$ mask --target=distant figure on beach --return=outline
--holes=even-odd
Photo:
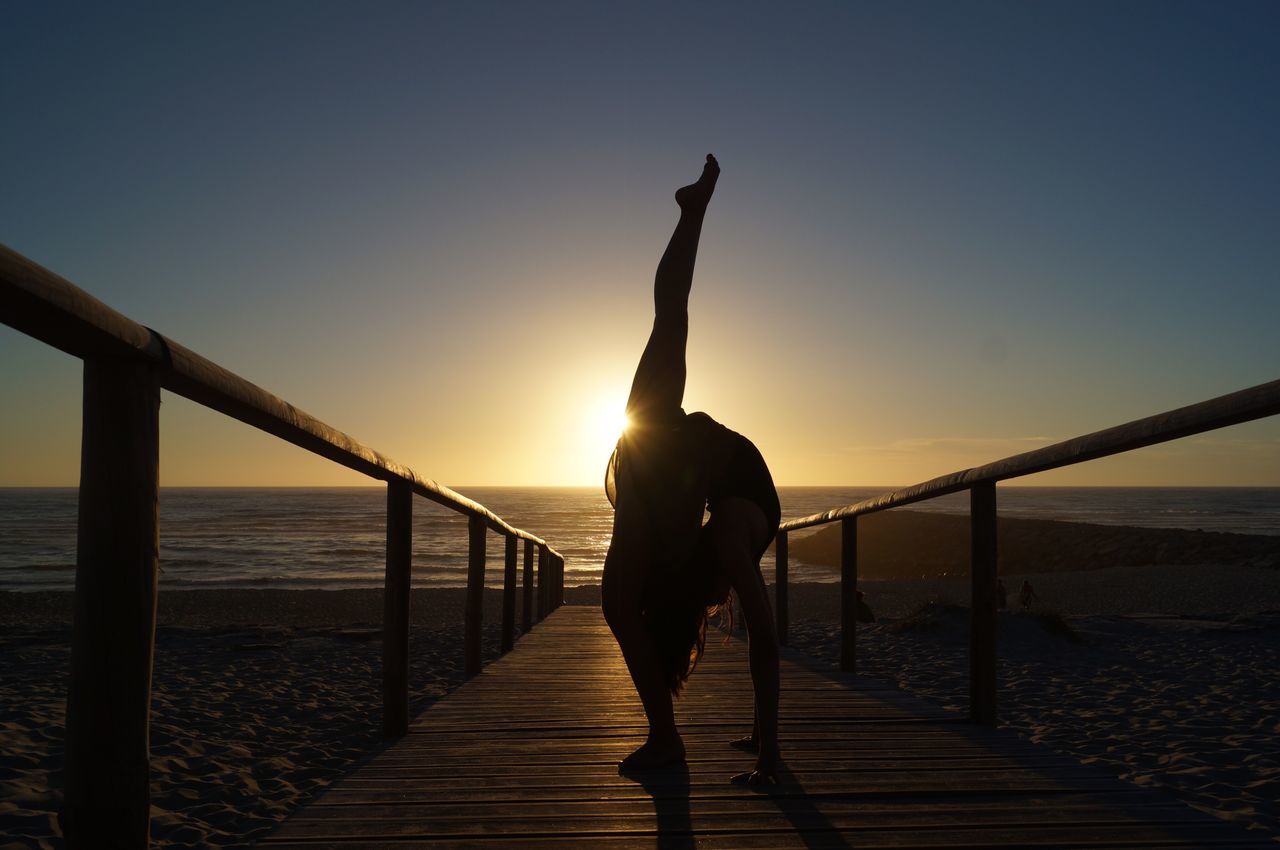
[[[1019,603],[1022,609],[1028,609],[1037,599],[1036,595],[1029,581],[1024,580],[1019,593]]]
[[[997,578],[996,597],[997,606],[998,610],[1006,610],[1008,602],[1007,597],[1007,592],[1002,580],[1002,579]]]
[[[865,600],[863,591],[856,589],[855,610],[855,621],[859,623],[873,623],[877,620],[872,610]]]
[[[778,744],[779,659],[775,626],[758,562],[776,534],[781,515],[777,493],[765,461],[751,441],[701,413],[686,414],[682,408],[686,377],[688,302],[703,219],[721,169],[710,154],[698,181],[674,193],[681,214],[654,278],[655,320],[632,383],[626,410],[629,422],[606,468],[606,492],[615,509],[613,531],[602,578],[603,613],[619,645],[647,716],[649,728],[646,742],[620,762],[620,773],[684,763],[685,749],[674,720],[673,701],[704,651],[708,614],[718,611],[732,620],[731,589],[737,592],[748,633],[755,716],[752,735],[732,743],[758,754],[754,770],[732,778],[752,784],[776,780]],[[710,511],[710,520],[703,526],[704,508]]]

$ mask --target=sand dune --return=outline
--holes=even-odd
[[[1280,566],[1280,536],[1248,535],[1180,529],[1163,529],[999,517],[998,522],[998,556],[1000,573],[1051,572],[1125,566],[1199,564]],[[869,579],[917,578],[967,572],[969,549],[969,520],[967,516],[899,510],[873,513],[859,520],[858,551],[860,576]],[[839,567],[840,531],[838,522],[790,543],[791,556],[806,563]]]

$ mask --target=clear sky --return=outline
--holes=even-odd
[[[445,484],[597,484],[650,319],[652,273],[676,217],[671,191],[696,177],[705,153],[717,153],[724,171],[706,223],[693,296],[686,410],[703,409],[760,445],[780,484],[904,484],[1280,377],[1280,5],[1271,2],[745,3],[84,3],[7,0],[0,65],[0,240],[146,324]],[[74,484],[78,476],[80,362],[0,326],[0,485]],[[353,484],[365,479],[167,393],[162,409],[162,484]],[[1271,420],[1030,479],[1029,484],[1280,484],[1280,422]]]

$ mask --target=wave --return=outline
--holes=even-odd
[[[165,587],[381,587],[385,554],[385,493],[379,489],[257,489],[161,489],[161,581]],[[1002,517],[1069,520],[1109,525],[1127,525],[1280,535],[1280,488],[1231,489],[1141,488],[1007,488],[1000,489],[1000,513]],[[12,589],[70,589],[75,582],[77,500],[76,489],[0,489],[0,587]],[[489,488],[469,492],[512,524],[546,537],[566,558],[566,584],[598,583],[611,535],[612,511],[600,492],[587,489]],[[463,586],[466,579],[467,547],[466,518],[416,501],[413,532],[413,586]],[[831,487],[823,488],[780,488],[785,517],[805,515],[879,494],[884,488]],[[487,585],[501,583],[504,545],[500,535],[486,535]],[[967,514],[968,498],[961,494],[912,506],[915,511]],[[523,549],[519,550],[518,569],[523,572]]]
[[[77,568],[75,563],[30,563],[28,564],[4,565],[0,567],[0,572],[13,572],[17,573],[32,572],[54,572],[73,571]]]

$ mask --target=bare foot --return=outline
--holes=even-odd
[[[640,747],[621,761],[618,770],[622,773],[660,768],[684,763],[686,754],[684,744],[677,734],[674,738],[656,738],[652,736]]]
[[[731,747],[751,753],[759,753],[759,744],[754,735],[748,735],[730,742]]]
[[[720,169],[716,158],[708,153],[702,174],[696,182],[677,190],[674,197],[681,209],[694,209],[705,208],[710,200],[720,173]]]

